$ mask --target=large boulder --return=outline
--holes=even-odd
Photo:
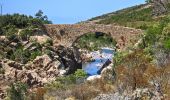
[[[77,48],[71,47],[65,47],[60,45],[60,46],[57,47],[56,51],[58,55],[60,60],[63,64],[65,68],[64,68],[66,71],[65,75],[66,73],[66,75],[74,73],[77,69],[81,69],[82,67],[82,61],[80,55],[80,53]]]
[[[106,67],[101,71],[101,75],[104,80],[108,80],[113,81],[115,80],[115,76],[116,76],[115,72],[113,68],[113,63],[110,64],[110,65]]]
[[[101,74],[102,70],[111,64],[112,62],[108,59],[104,64],[99,70],[99,71],[96,72],[99,74]]]
[[[93,81],[97,79],[100,79],[101,77],[101,75],[92,75],[94,76],[89,76],[87,79],[87,81]]]
[[[52,39],[48,36],[46,35],[36,35],[34,36],[30,36],[30,40],[33,40],[41,44],[45,43],[50,40]]]
[[[43,66],[42,67],[44,68],[48,66],[52,61],[52,59],[47,55],[45,54],[41,56],[38,56],[34,59],[33,64],[38,65],[37,67]]]

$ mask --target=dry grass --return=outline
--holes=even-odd
[[[44,100],[44,94],[48,91],[44,88],[40,87],[30,92],[28,96],[29,99],[27,100]]]
[[[115,69],[116,75],[116,79],[117,77],[116,82],[118,84],[122,84],[122,88],[125,88],[122,90],[126,90],[124,89],[131,87],[134,91],[137,88],[143,88],[148,86],[148,82],[146,78],[145,79],[145,74],[144,74],[146,70],[148,67],[149,65],[150,67],[149,60],[150,62],[149,58],[148,58],[144,56],[142,51],[140,50],[141,51],[136,51],[131,54],[130,54],[125,57],[124,57],[122,61],[123,61],[122,64],[118,65]]]
[[[72,97],[73,95],[76,99],[85,100],[90,100],[92,98],[96,97],[98,94],[103,93],[107,93],[112,92],[114,91],[114,87],[113,84],[110,84],[105,81],[101,79],[98,79],[92,82],[88,82],[84,84],[80,85],[74,87],[72,91]]]
[[[73,89],[71,94],[73,94],[71,95],[80,100],[90,100],[92,98],[96,97],[100,92],[101,91],[97,89],[93,86],[83,85],[78,85],[80,86],[75,86],[74,89]]]
[[[109,93],[114,91],[114,87],[113,84],[109,83],[108,83],[102,79],[96,79],[96,80],[89,82],[87,82],[83,84],[75,85],[77,84],[70,86],[69,86],[64,89],[60,89],[52,90],[52,91],[50,90],[49,89],[45,95],[46,100],[49,99],[54,100],[51,98],[57,98],[57,100],[62,100],[70,97],[73,98],[80,100],[89,100],[95,97],[99,94],[104,93]]]
[[[133,89],[130,91],[132,91],[138,88],[147,88],[151,89],[156,90],[156,86],[155,85],[156,83],[160,84],[160,90],[164,96],[165,95],[168,98],[170,98],[170,64],[164,67],[157,67],[147,60],[149,58],[145,58],[146,56],[141,52],[142,51],[138,52],[137,51],[125,57],[123,61],[126,62],[120,65],[115,68],[116,74],[116,78],[117,78],[115,83],[116,83],[119,90],[124,90]]]

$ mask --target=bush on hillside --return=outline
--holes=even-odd
[[[34,47],[36,47],[36,50],[30,51],[29,49],[25,49],[21,46],[17,47],[15,50],[11,51],[10,50],[7,56],[7,58],[13,60],[24,64],[28,62],[28,61],[32,61],[33,60],[38,56],[42,55],[41,46],[40,44],[35,42],[34,44],[33,42]]]
[[[83,70],[81,69],[77,69],[77,70],[74,74],[76,78],[83,78],[87,77],[87,73]]]
[[[78,84],[76,82],[78,81],[76,80],[80,78],[84,78],[88,75],[83,71],[84,70],[78,69],[75,73],[64,77],[57,77],[55,81],[51,82],[51,83],[46,85],[46,87],[49,91],[57,89],[65,89],[70,88],[70,86]]]
[[[170,50],[170,39],[168,39],[164,41],[164,45],[165,49]]]
[[[43,45],[47,47],[54,45],[53,44],[53,40],[51,39],[47,39],[47,40]]]
[[[6,26],[10,24],[16,26],[18,28],[25,28],[31,25],[35,25],[39,23],[40,25],[40,23],[43,24],[47,24],[52,22],[48,20],[47,16],[40,15],[42,16],[39,17],[46,17],[44,18],[43,19],[36,16],[36,18],[34,18],[34,17],[21,14],[21,15],[17,13],[16,14],[10,15],[9,14],[1,16],[0,17],[1,21],[0,19],[0,27]]]
[[[162,34],[164,36],[162,36],[165,41],[164,42],[166,48],[170,48],[168,47],[168,43],[170,40],[170,23],[168,23],[164,28]]]
[[[10,36],[17,32],[16,29],[22,29],[29,28],[33,29],[36,28],[43,29],[43,24],[48,24],[52,23],[52,22],[48,20],[47,16],[40,15],[42,16],[39,17],[43,17],[43,19],[38,17],[35,18],[31,16],[16,14],[11,15],[9,14],[5,14],[7,15],[0,16],[0,35],[9,35],[7,36],[11,35]],[[26,34],[28,31],[28,30],[24,30],[27,31]],[[26,32],[24,32],[22,32],[24,33]]]
[[[167,23],[169,24],[165,27],[164,28],[162,33],[163,35],[163,39],[168,39],[170,36],[170,23]]]
[[[154,26],[148,28],[146,32],[144,39],[146,44],[147,42],[147,45],[153,45],[157,42],[158,42],[162,33],[162,29],[163,31],[162,26],[158,25],[154,25]]]
[[[128,22],[143,21],[152,21],[152,17],[151,15],[152,9],[150,8],[145,8],[147,9],[136,10],[132,10],[128,12],[124,12],[117,14],[114,15],[106,18],[98,22],[100,24],[109,24],[114,23],[122,25],[126,25]]]
[[[22,30],[19,35],[22,40],[28,40],[30,35],[34,34],[33,33],[33,31],[29,29],[25,28],[27,29]]]
[[[139,88],[143,88],[147,86],[148,86],[148,80],[146,80],[146,79],[143,73],[144,73],[147,68],[149,65],[149,63],[153,60],[149,57],[147,57],[145,53],[141,50],[137,50],[132,53],[127,55],[122,58],[122,62],[118,65],[115,68],[116,74],[116,78],[118,83],[116,84],[121,84],[122,87],[120,88],[125,88],[122,90],[125,90],[130,87],[133,89]]]
[[[34,17],[29,17],[25,15],[15,14],[11,15],[7,14],[7,15],[0,16],[0,20],[1,18],[0,23],[0,27],[3,27],[9,25],[13,25],[18,28],[24,28],[28,26],[29,20],[33,18]]]
[[[8,24],[10,25],[5,26],[2,28],[3,32],[3,35],[7,36],[8,39],[11,40],[15,39],[17,36],[17,32],[18,32],[16,27],[14,25]]]
[[[11,84],[10,88],[8,89],[7,93],[9,100],[25,100],[26,99],[27,91],[28,93],[27,89],[27,85],[26,85],[22,83],[19,82]]]
[[[129,53],[126,52],[116,52],[113,59],[114,63],[114,67],[121,64],[123,62],[123,58]]]
[[[23,63],[27,63],[25,62],[29,61],[30,52],[27,50],[23,50],[23,48],[18,48],[18,49],[14,51],[12,55],[10,56],[10,60],[11,59],[18,62]]]

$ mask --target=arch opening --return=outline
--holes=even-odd
[[[100,49],[104,47],[114,48],[116,46],[116,42],[109,33],[97,32],[89,32],[87,33],[86,33],[76,38],[77,39],[73,42],[72,46],[82,49],[85,49],[89,51],[95,51]]]

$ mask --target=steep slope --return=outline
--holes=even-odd
[[[126,8],[113,12],[107,14],[103,14],[103,15],[92,18],[87,21],[88,22],[92,21],[103,20],[109,18],[109,17],[118,15],[131,12],[134,10],[140,9],[143,8],[144,8],[149,5],[145,4],[140,4],[142,5],[131,6],[133,7]]]
[[[143,29],[147,29],[150,26],[154,24],[156,24],[163,19],[169,15],[169,13],[163,14],[165,15],[153,16],[153,9],[152,9],[154,5],[152,4],[142,4],[140,5],[139,5],[131,7],[121,10],[107,14],[102,15],[102,16],[95,17],[86,21],[86,23],[90,23],[105,24],[113,24],[125,26],[130,27]]]

